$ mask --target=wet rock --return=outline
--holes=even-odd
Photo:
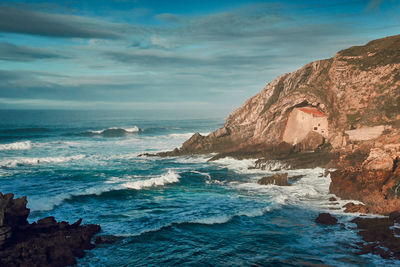
[[[315,220],[316,223],[327,225],[334,225],[338,224],[338,222],[337,218],[333,217],[331,214],[327,213],[320,213],[316,219]]]
[[[71,225],[66,222],[58,222],[52,217],[45,218],[31,224],[28,223],[27,218],[30,210],[26,208],[27,201],[25,197],[14,199],[14,195],[10,194],[4,195],[0,193],[0,242],[1,246],[0,255],[0,266],[64,266],[77,264],[75,257],[84,257],[84,250],[91,249],[95,246],[91,242],[91,238],[100,231],[100,226],[96,225],[81,225],[82,219]]]
[[[359,229],[358,233],[362,238],[364,242],[359,243],[360,247],[360,251],[359,254],[365,254],[370,253],[374,254],[379,255],[383,258],[390,259],[388,258],[396,259],[400,259],[400,239],[397,235],[400,233],[399,228],[394,227],[394,223],[400,223],[399,217],[399,213],[392,213],[389,217],[385,218],[361,218],[359,217],[351,221],[356,224],[358,229]]]
[[[288,179],[287,181],[288,174],[286,173],[282,173],[284,174],[276,174],[272,176],[266,177],[264,177],[257,181],[258,184],[263,185],[269,185],[269,184],[281,186],[289,186],[292,184],[288,183]]]
[[[369,212],[367,207],[365,205],[359,204],[355,204],[351,202],[343,206],[345,208],[344,212],[347,213],[367,213]]]

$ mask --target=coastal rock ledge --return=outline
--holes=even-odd
[[[81,225],[82,219],[72,224],[65,222],[56,222],[54,217],[47,217],[31,224],[27,221],[30,211],[26,206],[27,202],[26,197],[18,198],[14,199],[14,195],[9,193],[4,195],[0,191],[0,266],[68,266],[76,264],[75,256],[80,258],[84,256],[84,251],[95,247],[91,242],[92,237],[101,230],[100,226],[92,224],[88,225]]]

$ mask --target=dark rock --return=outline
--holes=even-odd
[[[336,201],[338,200],[334,197],[331,197],[330,196],[329,201],[333,201],[331,202]]]
[[[397,219],[398,214],[393,214],[392,217],[386,218],[361,218],[359,217],[353,220],[359,230],[358,233],[362,238],[364,242],[360,243],[360,250],[359,254],[365,254],[370,253],[374,254],[379,255],[383,258],[387,258],[400,259],[400,239],[397,232],[395,227],[393,231],[394,222],[393,217]]]
[[[77,264],[75,257],[84,257],[84,250],[95,248],[90,239],[101,230],[99,225],[81,225],[82,219],[71,225],[66,222],[58,222],[52,217],[47,217],[31,224],[26,221],[30,211],[26,207],[27,201],[25,197],[17,199],[13,199],[14,195],[10,194],[2,195],[0,192],[0,245],[2,245],[0,252],[0,266],[64,266]]]
[[[337,218],[333,217],[331,214],[327,213],[320,213],[316,219],[315,220],[316,223],[327,225],[336,225],[338,222]]]
[[[343,206],[345,208],[344,212],[347,213],[357,213],[355,212],[362,213],[367,213],[369,212],[367,207],[365,205],[359,204],[355,204],[351,202]]]
[[[263,185],[267,185],[271,184],[281,186],[288,186],[292,185],[287,181],[288,174],[286,173],[282,173],[284,174],[276,174],[272,176],[266,177],[264,177],[257,181],[258,184]]]

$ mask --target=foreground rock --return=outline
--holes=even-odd
[[[320,213],[316,219],[315,218],[315,222],[320,224],[327,225],[334,225],[338,224],[338,222],[337,218],[333,217],[331,214],[327,213]]]
[[[0,266],[66,266],[76,264],[75,256],[80,258],[84,256],[84,251],[95,247],[91,242],[92,237],[101,230],[99,225],[81,225],[82,218],[71,225],[66,222],[56,222],[54,217],[48,217],[29,224],[27,220],[30,211],[26,207],[27,201],[25,197],[14,199],[14,194],[0,194]]]
[[[361,248],[360,254],[364,254],[371,253],[379,255],[383,258],[389,258],[400,259],[400,228],[397,227],[400,222],[400,213],[393,213],[387,218],[357,218],[351,221],[357,225],[359,230],[358,234],[361,236],[364,242],[360,243],[359,244]],[[396,222],[397,226],[394,226]]]

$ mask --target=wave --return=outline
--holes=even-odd
[[[0,162],[0,167],[3,168],[10,168],[28,165],[37,165],[41,164],[58,163],[70,162],[69,161],[84,159],[85,155],[75,155],[73,156],[49,157],[36,157],[32,158],[26,157],[21,157],[13,158],[1,161]]]
[[[29,207],[32,211],[48,211],[53,209],[57,206],[62,204],[66,200],[76,197],[95,195],[99,196],[105,193],[116,191],[131,189],[135,189],[138,190],[155,186],[160,186],[172,183],[178,182],[180,178],[179,174],[169,169],[167,173],[156,177],[144,180],[140,180],[132,182],[127,182],[134,178],[136,179],[144,176],[131,175],[133,176],[115,177],[110,178],[102,184],[88,188],[78,192],[72,192],[59,194],[53,197],[41,198],[37,199],[33,197],[30,198]]]
[[[181,177],[180,175],[172,170],[167,170],[169,171],[165,174],[161,175],[160,176],[144,180],[140,180],[131,182],[127,182],[122,185],[126,188],[140,190],[140,189],[152,187],[157,186],[162,186],[167,184],[179,182],[179,180]]]
[[[93,136],[100,135],[106,137],[120,137],[125,135],[128,134],[138,133],[140,131],[139,127],[135,126],[134,127],[128,128],[121,128],[115,127],[99,130],[92,130],[81,133],[80,135]]]
[[[0,151],[9,150],[27,150],[31,149],[31,142],[29,141],[25,141],[21,142],[17,142],[6,144],[0,144]]]

